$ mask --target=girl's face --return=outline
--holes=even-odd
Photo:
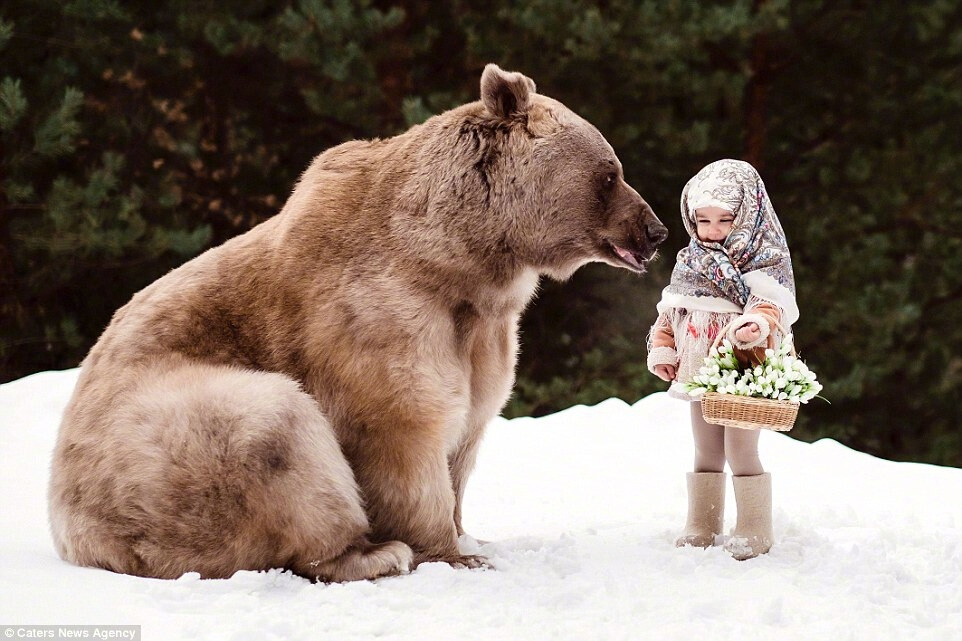
[[[703,207],[695,210],[695,217],[697,225],[697,235],[701,241],[722,243],[726,239],[732,228],[734,220],[734,213],[719,207]]]

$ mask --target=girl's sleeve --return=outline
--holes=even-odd
[[[774,348],[776,332],[782,317],[782,309],[768,300],[750,296],[745,308],[745,313],[736,319],[729,329],[727,335],[733,346],[741,350],[749,350],[761,352],[763,361],[764,348]],[[759,326],[760,335],[757,340],[750,342],[738,341],[735,336],[736,331],[747,324],[754,322]]]
[[[672,325],[673,315],[673,310],[669,309],[659,314],[649,333],[647,342],[648,352],[647,364],[649,369],[653,374],[655,366],[664,364],[677,365],[679,360],[675,347],[675,343]]]

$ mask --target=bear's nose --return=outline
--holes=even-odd
[[[668,236],[668,230],[652,213],[646,221],[644,226],[646,238],[653,245],[661,244]]]

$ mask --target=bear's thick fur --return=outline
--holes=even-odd
[[[481,78],[481,100],[443,113],[391,139],[347,142],[316,157],[279,215],[176,269],[137,294],[117,314],[85,360],[55,448],[49,497],[52,532],[59,554],[74,563],[164,579],[195,571],[206,577],[226,577],[240,569],[286,568],[316,580],[352,580],[400,572],[419,562],[438,560],[474,568],[484,559],[459,554],[461,500],[485,426],[502,409],[513,383],[518,321],[542,274],[563,280],[588,261],[599,261],[641,272],[667,233],[643,199],[626,183],[613,149],[593,126],[553,99],[537,94],[530,78],[488,64]]]

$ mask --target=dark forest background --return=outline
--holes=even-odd
[[[807,440],[825,436],[888,458],[962,465],[962,9],[959,2],[764,0],[717,2],[588,2],[564,0],[486,3],[434,2],[5,0],[0,7],[0,382],[38,371],[76,366],[117,309],[136,291],[178,264],[277,213],[298,175],[316,153],[347,139],[390,136],[445,109],[477,98],[480,72],[488,61],[533,77],[541,92],[559,99],[598,126],[622,159],[628,179],[672,230],[662,259],[645,279],[603,266],[586,267],[565,285],[547,282],[524,321],[518,386],[506,413],[537,415],[614,396],[632,402],[665,386],[645,370],[645,337],[676,252],[685,242],[677,201],[684,181],[705,163],[723,157],[744,158],[760,168],[790,241],[802,316],[795,330],[802,355],[819,374],[830,402],[805,405],[792,435]]]

